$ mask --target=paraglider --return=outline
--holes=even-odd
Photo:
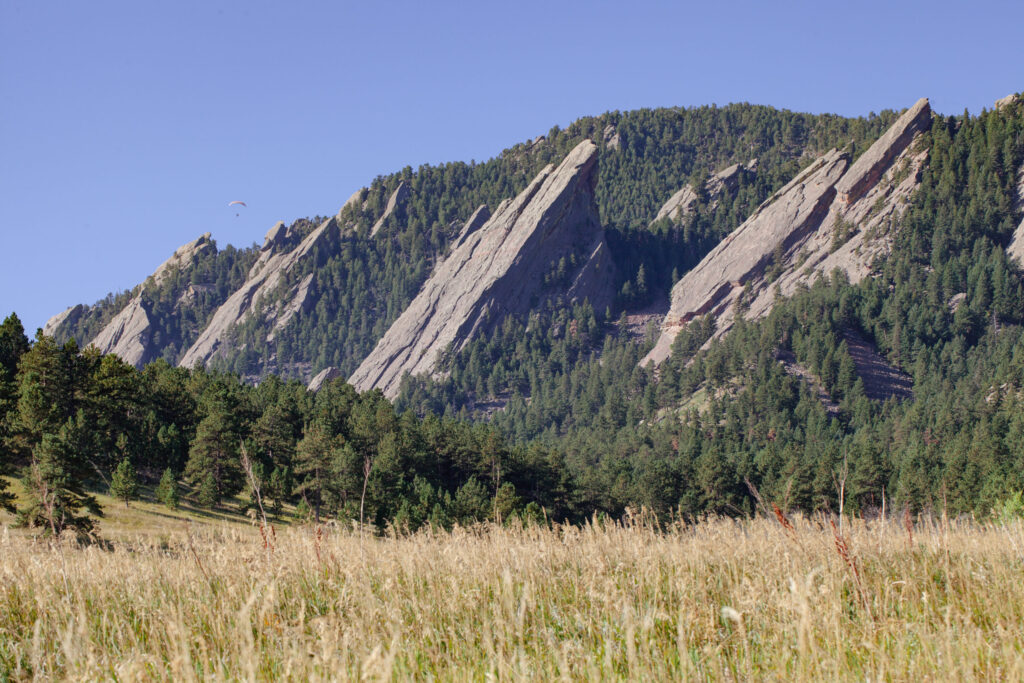
[[[244,207],[248,206],[243,201],[236,200],[229,202],[228,206],[239,205],[243,207]],[[235,217],[239,216],[238,212]]]

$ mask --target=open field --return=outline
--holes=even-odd
[[[828,523],[821,520],[795,520],[791,531],[773,520],[713,520],[656,532],[640,521],[549,529],[492,527],[376,539],[326,526],[279,529],[266,549],[258,528],[175,524],[161,538],[152,534],[92,547],[57,546],[0,528],[0,679],[63,678],[80,680],[309,679],[521,679],[906,680],[1024,680],[1024,525],[921,522],[910,537],[902,522],[846,521],[842,552]]]

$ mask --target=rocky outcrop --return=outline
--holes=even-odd
[[[1020,225],[1016,228],[1011,242],[1007,249],[1007,254],[1024,268],[1024,218],[1023,216]],[[1014,208],[1017,213],[1024,213],[1024,164],[1018,171],[1017,198],[1016,203]]]
[[[610,124],[605,127],[603,134],[603,138],[605,145],[608,150],[615,150],[619,149],[621,142],[620,136],[615,126]]]
[[[594,196],[598,147],[589,140],[580,143],[557,168],[549,165],[513,200],[503,202],[485,224],[469,234],[436,269],[411,304],[400,316],[348,381],[361,391],[380,387],[388,397],[396,396],[403,373],[417,375],[435,372],[440,353],[461,350],[474,335],[512,314],[524,314],[545,298],[561,296],[574,301],[588,300],[600,311],[610,302],[613,294],[612,266],[598,217]],[[564,283],[551,284],[549,276],[562,258],[580,265]]]
[[[335,366],[331,366],[324,369],[312,378],[306,388],[313,393],[317,392],[328,382],[341,376],[341,372]]]
[[[142,290],[138,292],[116,316],[88,343],[104,354],[114,353],[127,363],[140,368],[159,354],[152,346],[152,322]],[[196,239],[178,248],[171,257],[161,264],[147,280],[147,285],[160,286],[175,272],[188,269],[200,255],[217,250],[208,232]]]
[[[156,269],[151,277],[156,285],[161,284],[171,273],[175,269],[184,270],[190,267],[198,256],[217,250],[211,238],[211,234],[207,232],[196,239],[178,248],[171,257],[164,262]]]
[[[81,304],[77,304],[52,317],[44,324],[43,333],[47,336],[57,336],[61,329],[65,326],[73,327],[87,310],[87,307]]]
[[[140,368],[150,360],[151,321],[141,296],[136,296],[112,319],[90,343],[90,346],[96,347],[102,354],[116,354],[125,362]]]
[[[329,231],[337,229],[337,219],[333,217],[325,221],[302,240],[294,249],[282,248],[279,242],[269,239],[277,235],[276,227],[272,228],[257,260],[250,269],[246,282],[228,297],[214,314],[195,342],[184,355],[179,363],[180,367],[192,367],[200,363],[205,364],[216,354],[236,324],[251,314],[263,319],[269,329],[273,329],[279,322],[288,320],[311,303],[308,297],[312,280],[311,274],[285,292],[278,291],[287,281],[289,275],[306,260]],[[278,303],[268,304],[272,299]]]
[[[756,167],[756,160],[752,160],[749,165],[735,164],[711,176],[705,181],[703,189],[704,197],[713,204],[724,192],[731,192],[737,188],[742,177],[753,172],[751,167]],[[691,185],[687,184],[666,201],[656,216],[655,222],[667,217],[677,223],[693,213],[699,199],[698,194]]]
[[[406,183],[402,181],[391,195],[388,201],[384,212],[371,229],[370,234],[371,237],[375,236],[383,226],[388,218],[392,216],[396,211],[404,207],[409,195],[410,191]]]
[[[491,218],[491,213],[487,205],[485,204],[479,207],[470,217],[466,222],[452,245],[452,250],[456,249],[464,243],[468,237],[485,224]]]
[[[930,128],[931,120],[931,109],[927,98],[921,98],[906,112],[854,163],[849,172],[839,182],[836,187],[840,201],[849,205],[861,198],[868,189],[876,184],[885,170],[890,167],[896,156],[903,152],[917,133]]]
[[[888,253],[896,223],[920,181],[920,174],[927,157],[927,150],[915,150],[911,143],[927,126],[931,116],[927,100],[920,100],[851,166],[846,155],[834,150],[817,160],[763,204],[675,285],[672,291],[671,304],[656,345],[641,363],[659,363],[669,355],[674,338],[692,318],[709,313],[716,317],[716,339],[730,329],[737,316],[758,317],[769,313],[778,295],[790,296],[801,283],[807,284],[839,267],[854,283],[868,275],[874,258]]]
[[[1011,94],[1006,96],[995,101],[994,106],[994,110],[999,110],[1004,108],[1013,104],[1019,100],[1019,94]]]

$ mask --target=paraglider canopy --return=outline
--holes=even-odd
[[[244,207],[247,206],[245,202],[236,200],[234,201],[229,202],[229,206],[238,205],[240,205]]]

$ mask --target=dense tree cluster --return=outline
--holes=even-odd
[[[174,368],[160,359],[139,372],[113,355],[102,356],[93,349],[81,351],[73,340],[61,345],[40,333],[30,345],[15,314],[0,327],[0,385],[3,437],[0,465],[5,476],[20,476],[27,497],[16,509],[22,524],[59,532],[69,528],[88,534],[101,511],[92,492],[106,490],[126,503],[138,497],[140,480],[156,484],[156,498],[173,508],[184,499],[195,506],[212,507],[258,488],[272,510],[295,503],[318,519],[359,520],[378,527],[391,523],[414,529],[427,522],[444,527],[518,515],[562,519],[586,514],[575,503],[557,452],[538,445],[512,447],[490,426],[400,413],[378,392],[359,394],[343,381],[333,381],[315,395],[295,380],[287,382],[271,376],[254,388],[230,374]],[[0,504],[13,511],[14,499],[5,479],[0,479]]]

